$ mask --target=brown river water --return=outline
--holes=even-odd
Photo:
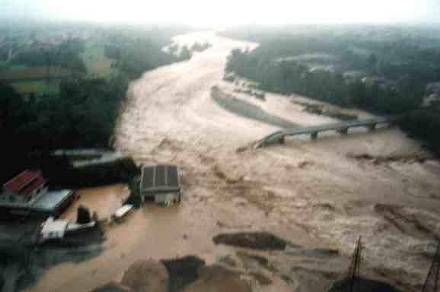
[[[355,240],[361,234],[364,244],[362,274],[367,276],[385,280],[405,291],[417,291],[427,272],[435,246],[433,238],[440,234],[440,165],[414,141],[408,138],[397,128],[381,128],[374,132],[358,130],[347,136],[328,133],[312,143],[308,137],[287,140],[286,144],[260,149],[245,148],[252,142],[277,129],[273,126],[232,113],[219,106],[210,96],[211,87],[215,85],[230,91],[234,86],[221,81],[227,54],[234,48],[255,48],[255,44],[218,37],[212,32],[199,32],[175,37],[177,43],[191,43],[197,40],[210,42],[213,46],[204,52],[196,54],[191,60],[162,67],[148,72],[132,83],[127,93],[129,100],[124,106],[118,122],[116,148],[126,155],[132,156],[137,163],[174,163],[180,166],[184,196],[182,205],[162,208],[150,204],[129,215],[125,223],[107,228],[103,254],[88,261],[58,265],[47,270],[39,281],[26,291],[86,291],[106,282],[119,279],[126,268],[137,259],[150,258],[157,259],[196,254],[211,264],[226,255],[236,256],[236,248],[213,245],[212,237],[221,232],[244,231],[269,231],[294,243],[309,248],[328,248],[340,250],[337,258],[322,258],[289,252],[260,252],[272,261],[276,271],[264,271],[274,282],[266,287],[255,286],[254,291],[325,291],[333,275],[347,269]],[[308,114],[284,96],[267,93],[265,102],[238,93],[236,98],[242,98],[271,114],[299,125],[315,125],[336,121],[331,118]],[[102,210],[100,217],[109,216],[125,193],[123,185],[82,191],[82,201]],[[367,113],[353,110],[362,116],[372,116]],[[288,275],[289,281],[282,280],[281,274]],[[414,157],[427,157],[423,163]],[[69,212],[65,217],[70,218],[75,215]],[[289,97],[295,99],[308,100],[301,97]]]

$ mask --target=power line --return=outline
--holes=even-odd
[[[347,278],[349,279],[350,287],[349,292],[354,292],[355,291],[355,287],[359,286],[354,284],[358,283],[359,276],[359,272],[361,259],[362,244],[361,240],[361,236],[359,236],[355,248],[352,258],[351,265],[350,265]]]
[[[439,288],[438,284],[440,271],[440,244],[438,241],[436,252],[434,257],[430,268],[424,284],[422,290],[422,292],[437,292]]]

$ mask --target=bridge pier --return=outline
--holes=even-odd
[[[346,136],[351,128],[356,128],[360,127],[370,131],[374,131],[380,125],[386,124],[390,124],[396,119],[384,118],[371,118],[369,119],[361,120],[345,121],[324,125],[311,126],[299,128],[287,129],[277,131],[270,134],[265,137],[259,141],[259,146],[263,146],[275,144],[284,144],[286,136],[306,135],[310,135],[312,141],[317,139],[320,132],[333,131],[341,134]]]
[[[348,129],[350,128],[344,128],[339,130],[338,129],[338,133],[340,133],[342,135],[347,135],[348,133]]]
[[[280,138],[278,139],[278,143],[280,144],[284,144],[285,142],[285,136],[284,135],[280,136]]]
[[[375,123],[373,124],[368,125],[368,130],[370,131],[374,131],[376,128],[376,124]]]

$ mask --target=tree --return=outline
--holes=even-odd
[[[82,205],[80,205],[77,210],[77,218],[76,223],[81,224],[86,224],[91,222],[91,217],[89,209]]]
[[[186,60],[191,58],[191,53],[187,46],[186,45],[182,47],[180,52],[179,57],[182,60]]]

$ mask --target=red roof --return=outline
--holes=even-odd
[[[28,170],[26,170],[21,173],[3,185],[3,189],[7,190],[23,195],[27,195],[32,193],[36,189],[42,185],[46,183],[46,181],[43,177],[36,173],[32,172]]]
[[[26,195],[27,195],[31,194],[34,190],[43,185],[46,183],[46,180],[40,176],[39,176],[29,184],[19,191],[19,194]]]

